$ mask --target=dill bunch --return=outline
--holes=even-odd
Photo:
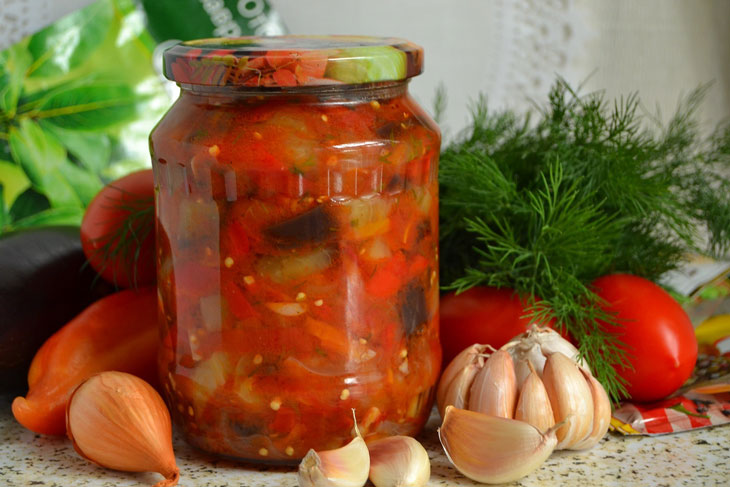
[[[721,258],[730,248],[730,127],[719,127],[712,136],[702,137],[695,115],[708,86],[700,87],[684,99],[667,125],[641,113],[637,94],[609,103],[602,92],[580,95],[561,79],[550,90],[547,105],[523,116],[507,111],[491,113],[483,96],[472,109],[472,121],[466,132],[442,151],[440,166],[440,243],[441,273],[445,288],[460,291],[479,285],[509,288],[529,298],[531,317],[538,322],[553,319],[579,341],[579,350],[615,402],[625,390],[612,365],[628,366],[627,357],[615,337],[605,334],[598,321],[615,322],[599,308],[599,299],[588,286],[593,279],[609,273],[628,272],[654,281],[693,253]],[[437,98],[443,105],[443,92]]]

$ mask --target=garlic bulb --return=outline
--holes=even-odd
[[[370,467],[370,459],[368,448],[359,432],[355,421],[356,437],[346,445],[338,449],[316,452],[311,448],[299,465],[298,480],[300,487],[363,487],[368,479]]]
[[[476,344],[464,350],[447,366],[437,389],[437,405],[443,419],[447,405],[527,422],[541,431],[547,431],[556,423],[565,422],[555,433],[558,440],[557,449],[584,449],[595,445],[606,433],[611,414],[610,403],[603,387],[593,376],[586,365],[577,362],[578,350],[556,332],[550,329],[535,326],[530,330],[517,336],[498,351],[488,354],[489,346]]]
[[[170,415],[160,395],[145,381],[127,373],[108,371],[90,377],[76,388],[69,400],[66,412],[67,433],[73,444],[74,449],[83,457],[101,466],[116,470],[139,472],[159,472],[167,478],[154,486],[165,487],[176,485],[180,477],[172,447]]]
[[[478,482],[493,484],[510,482],[518,479],[537,469],[551,454],[557,443],[554,428],[542,433],[536,428],[524,422],[455,408],[449,405],[445,410],[444,421],[438,432],[441,443],[448,458],[457,469],[467,477]]]
[[[427,484],[430,477],[430,462],[427,452],[419,442],[413,438],[405,436],[392,436],[373,441],[367,444],[370,456],[370,479],[375,487],[421,487]]]

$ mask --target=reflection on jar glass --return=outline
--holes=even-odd
[[[196,41],[175,46],[165,53],[166,75],[181,84],[181,96],[150,135],[157,194],[157,258],[162,340],[159,365],[166,397],[174,419],[190,443],[211,453],[259,462],[294,463],[311,448],[320,450],[340,447],[352,438],[354,408],[360,431],[367,439],[396,434],[417,435],[428,416],[442,358],[438,338],[438,214],[437,171],[440,137],[437,127],[407,93],[408,78],[421,72],[422,50],[402,40],[358,37],[292,37]]]

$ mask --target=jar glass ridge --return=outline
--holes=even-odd
[[[437,164],[441,138],[435,124],[408,95],[407,78],[367,82],[293,86],[204,85],[182,82],[181,96],[150,136],[156,190],[158,282],[161,336],[159,372],[173,419],[191,444],[215,454],[260,462],[295,463],[311,448],[322,450],[340,447],[352,438],[354,408],[360,431],[366,439],[395,434],[417,435],[429,415],[441,359],[438,338],[438,203]]]

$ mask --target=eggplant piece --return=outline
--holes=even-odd
[[[336,224],[333,218],[326,211],[321,205],[314,208],[292,218],[268,227],[265,231],[266,236],[279,248],[288,249],[309,245],[314,245],[322,243],[330,239],[336,231]]]
[[[375,129],[375,133],[381,140],[388,141],[394,141],[399,136],[402,129],[399,123],[394,122],[390,121],[380,126]]]
[[[399,306],[399,315],[405,332],[407,336],[411,336],[418,331],[420,327],[426,324],[428,320],[428,313],[425,292],[424,288],[418,282],[412,282],[399,292],[398,300]]]
[[[46,339],[68,322],[94,301],[113,291],[113,287],[100,278],[87,263],[81,245],[79,228],[71,226],[54,226],[28,229],[5,234],[0,237],[0,392],[26,391],[28,369],[35,354]]]
[[[395,174],[388,183],[385,188],[385,192],[388,194],[396,194],[405,191],[406,182],[401,175]]]

